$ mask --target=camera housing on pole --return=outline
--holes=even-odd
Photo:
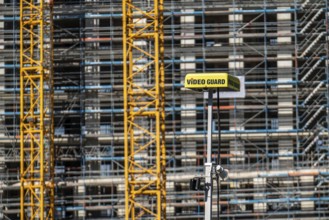
[[[219,176],[222,180],[226,180],[228,177],[228,170],[223,168],[220,164],[214,164],[211,157],[212,153],[212,120],[213,93],[218,90],[228,92],[226,91],[230,91],[239,92],[241,87],[240,79],[227,73],[190,73],[186,75],[184,87],[190,89],[200,91],[208,92],[208,105],[207,138],[207,159],[204,165],[204,177],[194,177],[190,182],[190,189],[198,191],[199,190],[205,190],[205,220],[210,220],[212,216],[212,201],[213,177],[215,176],[217,179]]]

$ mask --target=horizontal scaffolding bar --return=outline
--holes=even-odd
[[[210,12],[200,10],[186,11],[178,11],[164,12],[164,16],[193,16],[212,15],[235,14],[251,14],[266,13],[270,14],[277,13],[293,13],[297,11],[299,11],[299,9],[289,8],[285,8],[281,9],[269,9],[247,10],[243,10],[221,11],[208,11]],[[81,15],[80,14],[72,15],[56,15],[54,16],[54,20],[77,19],[81,18],[92,19],[99,19],[118,18],[122,18],[122,13],[107,13],[99,14],[89,13],[85,13]],[[8,16],[7,16],[0,18],[0,21],[19,21],[21,17],[17,16],[12,17]]]

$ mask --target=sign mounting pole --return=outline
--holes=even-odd
[[[196,177],[191,180],[190,188],[194,190],[205,190],[205,220],[211,220],[212,216],[212,202],[213,180],[213,176],[219,177],[223,180],[227,179],[228,175],[228,170],[224,169],[220,164],[213,164],[212,159],[212,132],[213,128],[212,117],[213,99],[213,95],[214,89],[227,92],[233,91],[232,99],[236,93],[239,98],[239,92],[241,88],[240,78],[230,75],[226,73],[188,73],[185,78],[185,88],[201,91],[208,91],[208,102],[207,143],[207,156],[206,161],[204,165],[204,177]],[[204,186],[201,185],[204,183]]]
[[[211,159],[212,151],[212,145],[211,147],[212,141],[212,132],[213,128],[212,124],[212,117],[213,97],[213,92],[211,88],[208,93],[208,111],[207,132],[207,160],[204,166],[205,168],[204,173],[205,171],[205,220],[209,220],[211,219],[212,207],[212,191],[213,187],[212,174],[212,163]]]

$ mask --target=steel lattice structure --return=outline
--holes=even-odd
[[[20,220],[33,219],[54,219],[54,163],[53,124],[53,80],[52,61],[53,57],[52,44],[52,6],[49,2],[32,0],[21,0],[20,3],[20,182],[21,186],[20,191]]]
[[[165,219],[166,215],[166,181],[165,168],[166,164],[165,157],[165,117],[164,106],[165,102],[164,91],[164,71],[163,4],[162,0],[145,3],[139,1],[125,0],[123,4],[123,52],[124,72],[124,131],[125,136],[124,140],[125,152],[125,184],[126,188],[125,192],[126,200],[125,204],[126,208],[125,215],[125,219],[132,219],[143,218],[148,216],[157,219]]]

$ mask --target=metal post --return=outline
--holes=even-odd
[[[204,165],[204,177],[196,177],[190,180],[190,190],[201,190],[204,186],[205,192],[205,220],[211,220],[212,214],[212,197],[213,181],[213,177],[220,178],[225,181],[228,177],[228,170],[224,169],[220,164],[220,152],[218,151],[217,163],[215,164],[212,163],[212,125],[213,127],[212,119],[213,97],[214,88],[218,91],[224,89],[232,91],[240,91],[240,78],[232,76],[227,73],[208,73],[203,74],[195,73],[190,73],[185,76],[185,88],[200,90],[201,89],[208,90],[208,113],[207,136],[207,159]],[[220,139],[220,131],[219,133],[219,141],[218,146],[219,148],[221,143]],[[211,83],[214,78],[217,83],[216,85]],[[230,94],[229,97],[234,97],[234,94]],[[218,95],[218,105],[219,103],[219,93]],[[239,93],[243,95],[243,92]],[[217,122],[220,124],[220,121]],[[227,82],[225,86],[225,82]],[[218,110],[219,112],[219,105]]]
[[[212,165],[211,157],[212,153],[211,147],[212,141],[212,114],[213,96],[213,92],[211,88],[208,92],[208,117],[207,138],[207,161],[205,164],[205,220],[210,220],[212,215]]]

